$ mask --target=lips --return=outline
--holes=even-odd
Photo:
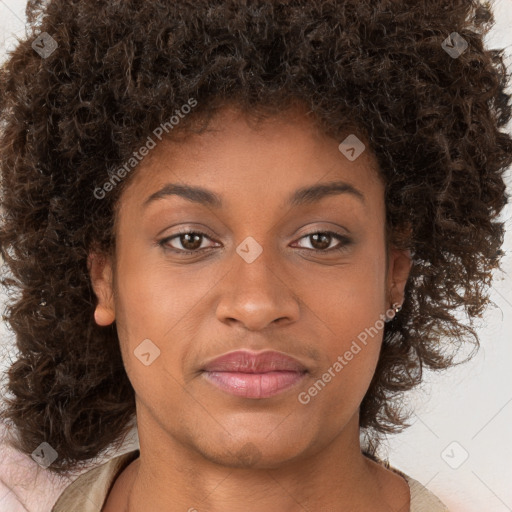
[[[268,351],[257,353],[243,350],[225,354],[208,362],[203,369],[203,376],[213,385],[230,394],[247,398],[268,398],[291,388],[299,383],[306,376],[307,368],[293,357],[274,351]]]
[[[287,355],[273,351],[268,351],[257,353],[245,351],[237,351],[229,353],[214,359],[205,365],[204,370],[207,371],[230,372],[251,373],[263,373],[275,371],[287,371],[302,372],[307,371],[306,367],[297,360]]]

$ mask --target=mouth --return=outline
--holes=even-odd
[[[248,351],[236,351],[221,356],[207,363],[202,370],[207,381],[223,391],[231,395],[254,399],[268,398],[286,391],[299,384],[305,377],[308,372],[307,368],[298,361],[290,356],[274,351],[268,351],[260,353],[255,353]]]

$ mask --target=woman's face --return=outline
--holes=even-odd
[[[116,229],[116,265],[95,258],[91,276],[103,315],[97,315],[97,322],[106,325],[115,317],[124,364],[135,393],[140,443],[185,447],[209,460],[230,466],[259,465],[273,468],[285,462],[313,456],[349,429],[353,440],[358,434],[358,409],[373,376],[381,346],[384,315],[393,302],[401,302],[410,264],[410,255],[393,249],[386,263],[384,185],[377,176],[377,164],[367,148],[352,162],[338,148],[340,141],[321,135],[302,114],[265,121],[259,129],[251,128],[237,111],[225,108],[210,124],[213,131],[190,137],[179,143],[160,142],[139,165],[133,179],[120,198]],[[277,393],[273,379],[261,395],[241,378],[232,390],[221,389],[204,369],[207,362],[223,354],[243,349],[258,352],[271,350],[294,357],[306,371],[285,382],[289,385]],[[178,236],[181,231],[202,232],[204,236]],[[341,185],[334,190],[311,188],[335,183]],[[205,192],[183,192],[185,187],[202,188]]]

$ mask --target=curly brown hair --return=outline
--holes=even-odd
[[[291,0],[279,3],[268,0],[50,0],[29,0],[27,37],[19,42],[0,71],[0,167],[2,179],[2,217],[0,245],[4,263],[2,284],[11,297],[3,316],[14,333],[18,352],[6,375],[5,402],[0,418],[15,427],[8,442],[28,455],[44,440],[60,455],[48,469],[63,474],[120,444],[132,426],[135,410],[134,392],[124,368],[115,326],[98,327],[93,316],[97,301],[91,286],[86,257],[93,247],[112,255],[117,199],[137,169],[100,200],[93,194],[153,131],[192,97],[198,105],[167,137],[185,134],[201,121],[204,128],[216,111],[231,102],[247,115],[263,118],[282,113],[296,101],[305,106],[325,133],[335,138],[349,127],[369,144],[378,161],[385,186],[388,243],[413,252],[413,264],[401,313],[386,325],[378,367],[360,409],[360,427],[370,441],[365,453],[374,457],[380,438],[407,426],[403,406],[404,392],[421,383],[423,368],[443,369],[455,364],[461,346],[479,347],[473,321],[484,314],[493,270],[499,268],[505,227],[497,218],[507,201],[503,174],[512,162],[512,139],[504,128],[511,116],[503,51],[484,48],[483,38],[494,22],[492,8],[475,0]],[[51,36],[58,46],[44,57],[32,46],[36,38]],[[466,313],[468,322],[460,321],[460,312]]]

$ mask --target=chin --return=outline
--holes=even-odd
[[[267,438],[260,439],[232,440],[214,450],[210,449],[206,450],[202,449],[198,449],[199,453],[210,462],[227,467],[244,469],[257,469],[266,470],[280,467],[292,460],[300,455],[296,444],[285,445],[281,440],[271,439]]]

